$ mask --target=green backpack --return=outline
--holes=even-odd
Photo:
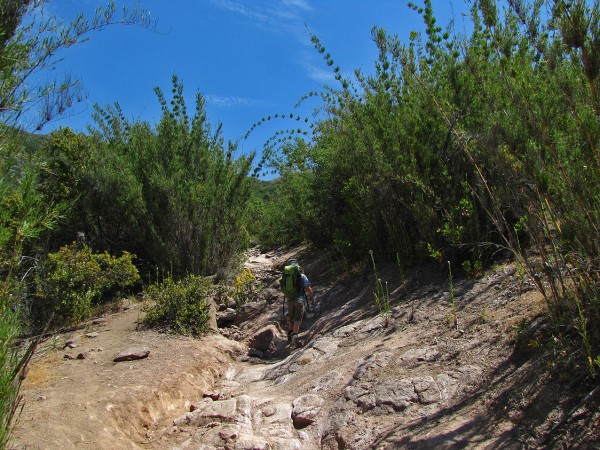
[[[299,265],[295,262],[291,262],[284,266],[282,277],[280,281],[281,289],[286,298],[291,300],[295,300],[303,294],[303,286],[300,269]]]

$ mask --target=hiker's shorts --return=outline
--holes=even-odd
[[[295,322],[300,323],[302,319],[304,311],[304,304],[300,298],[296,300],[287,300],[288,318],[290,322]]]

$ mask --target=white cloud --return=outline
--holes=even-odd
[[[237,0],[211,0],[213,4],[220,8],[239,15],[259,24],[267,24],[275,28],[280,28],[287,29],[291,26],[297,26],[305,21],[302,13],[312,12],[313,8],[309,0],[253,0],[249,5]]]
[[[255,106],[261,103],[260,101],[243,97],[231,96],[207,95],[206,94],[205,99],[207,103],[215,106],[224,107],[247,106]]]
[[[327,84],[331,83],[335,81],[335,76],[333,72],[330,67],[324,68],[319,67],[308,61],[303,61],[302,64],[305,70],[308,77],[313,80],[323,83]]]
[[[250,21],[255,25],[294,41],[312,50],[312,45],[310,41],[310,33],[305,24],[310,22],[310,16],[315,13],[311,0],[253,0],[252,2],[239,0],[210,0],[215,6]],[[307,61],[299,61],[300,66],[304,68],[307,77],[318,82],[328,84],[335,81],[332,71],[319,66]]]
[[[211,0],[213,4],[214,4],[218,7],[243,16],[252,20],[256,20],[260,22],[267,22],[269,17],[255,9],[246,6],[234,0]]]
[[[313,9],[309,2],[305,0],[284,0],[282,1],[283,5],[288,6],[294,7],[307,11],[312,11]]]

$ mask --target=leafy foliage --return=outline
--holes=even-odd
[[[304,241],[310,237],[315,226],[313,203],[311,198],[312,192],[312,173],[308,163],[310,148],[305,141],[297,139],[284,145],[282,149],[282,155],[272,155],[276,159],[269,160],[269,164],[281,175],[270,183],[268,194],[262,198],[254,198],[253,208],[250,212],[251,218],[248,222],[251,227],[250,231],[263,245],[270,246],[284,245]]]
[[[182,280],[177,281],[169,277],[160,284],[153,284],[147,287],[144,291],[145,296],[153,302],[152,306],[145,307],[146,314],[143,320],[146,326],[164,328],[172,332],[187,335],[198,335],[207,331],[210,317],[208,299],[214,288],[211,280],[199,276],[191,275]]]
[[[0,170],[0,268],[4,283],[0,305],[0,363],[9,378],[0,380],[0,444],[8,429],[18,396],[18,370],[23,364],[10,345],[19,328],[14,315],[27,300],[27,280],[39,258],[25,258],[32,243],[58,248],[81,232],[89,246],[80,252],[69,246],[49,257],[47,277],[39,277],[38,294],[50,303],[44,310],[39,302],[39,328],[52,310],[59,321],[80,321],[108,291],[136,280],[131,258],[111,259],[106,252],[134,251],[146,268],[171,274],[162,284],[149,287],[146,294],[156,302],[146,317],[147,324],[194,335],[207,330],[210,282],[195,275],[176,282],[174,276],[218,273],[230,265],[252,237],[269,246],[307,240],[336,247],[344,261],[363,257],[372,249],[372,262],[395,258],[406,266],[433,259],[443,268],[457,267],[474,276],[500,256],[513,255],[545,296],[552,319],[581,340],[581,351],[592,375],[597,373],[600,343],[600,193],[599,115],[600,15],[598,0],[477,0],[470,3],[472,27],[466,36],[437,25],[432,0],[407,4],[425,22],[424,34],[414,33],[406,44],[377,26],[371,32],[379,53],[371,75],[359,71],[347,78],[316,35],[311,40],[338,84],[303,97],[320,99],[323,118],[313,123],[297,114],[277,114],[259,120],[248,133],[267,122],[283,119],[294,124],[268,140],[255,172],[269,169],[279,177],[252,198],[253,181],[248,178],[255,155],[236,157],[236,144],[224,142],[219,124],[214,130],[207,120],[203,96],[197,94],[194,115],[188,113],[181,82],[174,76],[169,98],[156,87],[162,114],[157,126],[127,120],[118,104],[96,108],[96,125],[88,137],[65,129],[53,133],[40,155],[25,151],[22,136],[9,125],[37,106],[42,113],[33,128],[57,115],[81,98],[75,81],[54,82],[32,91],[27,79],[32,72],[54,67],[54,50],[81,42],[87,33],[115,21],[114,2],[90,22],[80,18],[67,27],[52,18],[41,24],[22,25],[23,14],[45,4],[44,0],[4,2],[0,7]],[[389,314],[389,294],[378,280],[375,294],[382,314]],[[238,304],[251,294],[251,277],[238,282]],[[135,9],[122,20],[147,24],[145,13]],[[46,233],[64,217],[58,230]],[[125,277],[104,277],[105,271]]]
[[[150,266],[158,265],[176,274],[195,273],[214,273],[229,264],[241,249],[247,245],[248,236],[243,223],[250,196],[250,185],[248,175],[254,155],[235,157],[235,144],[224,144],[220,125],[213,131],[206,117],[204,98],[197,93],[195,114],[190,118],[184,100],[182,85],[174,75],[171,101],[167,100],[160,89],[155,89],[164,114],[154,130],[146,123],[131,123],[125,119],[118,105],[97,109],[96,120],[86,195],[79,205],[85,212],[85,236],[101,248],[131,249]]]
[[[50,135],[48,139],[43,142],[36,154],[39,161],[39,171],[41,175],[38,189],[42,197],[48,204],[63,205],[61,225],[50,233],[45,233],[49,249],[56,249],[69,242],[79,233],[87,229],[86,224],[89,220],[88,214],[93,213],[82,206],[88,199],[89,185],[91,169],[90,164],[92,160],[92,144],[90,138],[80,134],[76,134],[67,128],[61,128]]]
[[[32,320],[38,328],[49,323],[54,326],[76,324],[89,318],[92,307],[101,303],[111,294],[120,293],[139,282],[140,276],[133,262],[134,255],[126,252],[118,258],[106,253],[93,253],[91,248],[86,245],[80,248],[74,243],[70,245],[62,247],[58,252],[49,254],[47,261],[37,278],[36,298],[32,307]]]

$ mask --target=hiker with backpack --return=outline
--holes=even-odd
[[[304,309],[303,296],[308,294],[311,304],[315,304],[314,292],[312,288],[309,280],[295,259],[287,262],[284,267],[282,277],[280,281],[281,288],[287,302],[288,314],[288,343],[292,342],[295,334],[297,336],[300,330],[300,326],[304,313]]]

